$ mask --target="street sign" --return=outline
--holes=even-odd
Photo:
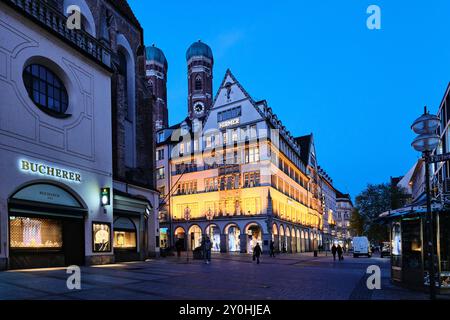
[[[431,163],[436,163],[441,162],[450,161],[450,153],[447,153],[438,155],[430,156],[429,161]]]

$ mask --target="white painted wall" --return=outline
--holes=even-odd
[[[23,158],[78,172],[82,175],[82,183],[67,183],[69,187],[81,197],[88,207],[89,213],[85,223],[86,244],[85,249],[87,257],[92,255],[92,221],[112,222],[112,206],[107,207],[106,214],[100,205],[99,194],[101,187],[112,187],[111,93],[110,76],[108,72],[23,17],[1,3],[0,9],[0,170],[2,174],[0,184],[0,229],[1,249],[0,258],[6,256],[7,242],[7,200],[20,186],[42,178],[22,173],[18,167],[18,160]],[[49,116],[36,107],[28,95],[23,83],[22,74],[24,67],[30,59],[34,59],[51,67],[61,78],[65,84],[69,95],[69,105],[68,112],[73,115],[66,119],[60,119]]]

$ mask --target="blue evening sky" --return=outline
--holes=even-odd
[[[191,43],[200,39],[211,46],[215,57],[214,80],[214,95],[228,67],[254,99],[265,99],[295,137],[314,132],[319,164],[327,171],[340,191],[349,193],[354,197],[369,183],[387,182],[390,177],[406,174],[419,155],[409,146],[414,136],[409,125],[422,113],[424,104],[436,112],[450,78],[450,0],[425,1],[421,0],[347,0],[343,1],[327,0],[258,1],[250,0],[207,1],[155,0],[128,0],[144,28],[146,45],[155,44],[164,51],[169,63],[168,90],[169,119],[171,124],[181,121],[187,114],[187,86],[185,52]],[[366,26],[366,8],[372,4],[380,5],[382,16],[382,30],[368,30]]]

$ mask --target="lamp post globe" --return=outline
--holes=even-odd
[[[417,151],[422,152],[431,152],[437,148],[439,146],[440,142],[440,137],[435,133],[424,133],[426,134],[421,134],[417,137],[416,137],[412,143],[412,147]]]
[[[429,114],[426,107],[425,106],[425,110],[424,114],[414,121],[411,127],[411,128],[415,133],[420,135],[427,134],[431,134],[435,133],[439,126],[440,122],[440,120],[438,116]]]

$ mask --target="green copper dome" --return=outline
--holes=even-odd
[[[197,56],[202,56],[210,59],[213,60],[213,54],[211,49],[208,45],[204,43],[199,40],[199,41],[192,44],[188,49],[186,55],[186,60],[189,61],[192,57]]]
[[[158,62],[164,65],[167,70],[168,66],[168,63],[166,58],[162,50],[158,48],[154,45],[151,46],[146,48],[146,59],[149,61],[153,60]]]

